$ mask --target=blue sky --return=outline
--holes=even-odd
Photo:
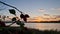
[[[52,15],[60,15],[60,0],[0,0],[1,1],[2,1],[8,4],[16,7],[21,11],[28,14],[32,17],[40,16],[45,14]],[[0,9],[3,9],[4,9],[4,10],[1,10],[0,12],[1,15],[7,15],[14,16],[10,14],[8,10],[8,9],[12,9],[11,8],[4,5],[3,8],[2,8],[1,7]],[[17,12],[18,17],[19,15],[18,10]],[[0,4],[0,7],[2,6],[2,4]],[[5,10],[4,8],[7,8]]]

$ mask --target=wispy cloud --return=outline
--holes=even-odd
[[[38,9],[38,11],[43,12],[47,11],[44,9]]]
[[[44,14],[44,16],[51,16],[48,14]]]
[[[57,15],[54,17],[59,18],[60,18],[60,15]]]
[[[51,10],[53,10],[60,11],[60,8],[51,8]]]

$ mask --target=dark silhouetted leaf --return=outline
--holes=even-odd
[[[29,18],[29,15],[27,14],[25,14],[25,17]]]
[[[24,15],[22,14],[19,16],[22,18],[24,18]]]
[[[16,18],[14,17],[13,16],[12,21],[16,21]]]
[[[9,9],[9,12],[12,14],[16,15],[16,13],[14,9]]]

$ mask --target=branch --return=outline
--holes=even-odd
[[[22,13],[20,10],[15,7],[5,3],[0,1],[0,3],[1,3],[7,6],[11,7],[15,9],[21,13]]]

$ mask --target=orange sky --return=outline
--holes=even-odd
[[[37,22],[42,21],[56,21],[60,20],[60,18],[56,18],[53,16],[39,16],[37,17],[29,18],[28,21],[39,21]]]

